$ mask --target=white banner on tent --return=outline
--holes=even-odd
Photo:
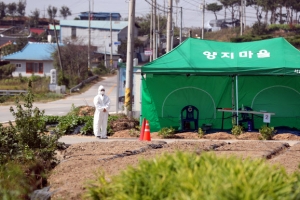
[[[264,113],[263,118],[263,122],[266,123],[270,123],[271,118],[271,114],[269,113]]]

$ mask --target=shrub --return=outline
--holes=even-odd
[[[212,153],[205,153],[200,156],[194,153],[186,153],[178,152],[175,154],[166,154],[151,161],[141,160],[137,167],[129,167],[118,175],[107,180],[103,174],[99,175],[97,181],[93,182],[87,187],[88,191],[85,196],[92,199],[167,199],[220,199],[224,200],[235,199],[296,199],[300,196],[299,181],[299,175],[291,174],[287,174],[284,168],[267,164],[264,160],[260,159],[253,160],[234,157],[218,156]]]
[[[9,122],[10,126],[4,128],[0,123],[0,199],[29,199],[28,195],[35,189],[41,188],[46,185],[45,172],[53,167],[53,161],[55,161],[55,152],[59,146],[58,138],[61,136],[57,134],[52,135],[48,135],[44,132],[45,128],[45,122],[43,118],[44,111],[40,111],[37,107],[33,109],[33,95],[30,87],[28,93],[20,96],[24,101],[24,106],[21,105],[18,97],[16,100],[16,110],[11,107],[10,109],[15,119],[15,125]]]
[[[261,23],[257,22],[253,24],[252,29],[252,34],[255,35],[259,35],[268,34],[267,24],[265,23]]]
[[[264,124],[261,128],[260,130],[259,128],[259,133],[262,135],[263,139],[267,140],[271,140],[274,135],[276,132],[274,129],[274,127],[268,127],[265,125]]]
[[[0,175],[1,179],[0,184],[0,198],[3,199],[24,199],[24,198],[30,191],[30,184],[26,175],[23,171],[21,167],[22,166],[12,162],[10,162],[3,165],[0,165]]]
[[[171,127],[170,128],[166,127],[162,128],[162,129],[158,131],[158,135],[164,137],[162,138],[166,138],[170,137],[175,134],[175,129]]]
[[[52,135],[50,136],[45,133],[45,123],[43,119],[44,111],[40,111],[37,107],[33,109],[33,101],[34,101],[32,92],[30,87],[26,95],[22,94],[20,96],[24,101],[24,105],[22,106],[18,97],[16,100],[16,110],[11,106],[10,110],[15,119],[15,126],[10,121],[10,127],[2,128],[0,130],[0,147],[6,146],[7,148],[1,149],[1,153],[14,160],[41,159],[46,161],[50,161],[54,159],[55,152],[58,142],[60,135]],[[31,152],[34,152],[34,157],[31,156]],[[8,142],[7,137],[10,137],[9,141]],[[15,152],[10,150],[15,149]],[[2,158],[5,160],[6,157]]]
[[[60,72],[59,71],[58,78],[58,84],[61,85],[65,85],[68,89],[70,81],[69,78],[66,77],[66,75],[64,75]]]
[[[93,74],[100,75],[102,74],[102,72],[100,68],[93,68],[92,70]]]
[[[42,79],[41,77],[36,75],[32,74],[30,78],[30,79],[32,82],[36,82]]]
[[[75,129],[79,126],[84,124],[85,122],[84,117],[77,116],[73,115],[67,115],[65,116],[61,116],[59,119],[59,123],[56,128],[55,131],[58,133],[63,135],[68,134],[74,133]]]
[[[236,136],[238,136],[242,134],[243,132],[243,128],[244,130],[243,126],[237,125],[233,126],[233,127],[231,131],[232,134]]]
[[[16,70],[16,66],[13,64],[6,64],[8,65],[1,66],[0,69],[0,78],[3,77],[11,77],[13,72]]]
[[[202,130],[202,128],[198,128],[198,134],[199,138],[202,138],[204,136],[205,132],[206,131]]]
[[[85,117],[85,123],[83,127],[81,128],[80,133],[83,135],[93,135],[93,117],[87,116],[89,117]]]

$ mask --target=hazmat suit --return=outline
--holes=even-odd
[[[100,85],[98,89],[98,95],[95,96],[93,102],[94,102],[95,110],[93,123],[93,127],[94,135],[99,138],[106,139],[107,139],[107,129],[108,113],[110,106],[110,100],[108,96],[106,95],[105,94],[105,90],[104,86]]]

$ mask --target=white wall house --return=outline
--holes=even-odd
[[[128,25],[128,21],[107,21],[91,20],[89,25],[89,20],[61,20],[60,22],[61,34],[60,32],[61,38],[61,42],[64,42],[65,39],[81,39],[84,45],[88,45],[89,39],[89,26],[91,34],[90,38],[90,42],[92,46],[96,46],[98,52],[106,53],[110,53],[111,49],[110,45],[111,41],[111,35],[112,37],[112,54],[117,54],[118,47],[115,43],[123,40],[127,41],[127,37],[128,31],[127,27]],[[138,28],[136,25],[134,28],[134,37],[138,37]]]
[[[50,69],[54,69],[53,62],[53,58],[52,60],[51,55],[56,49],[56,44],[54,43],[41,43],[29,42],[22,50],[9,55],[3,57],[2,60],[8,61],[16,66],[16,71],[11,74],[15,77],[19,76],[20,73],[23,76],[31,76],[32,74],[42,76],[47,75],[45,76],[50,76]]]

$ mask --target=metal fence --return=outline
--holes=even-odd
[[[27,93],[27,90],[0,90],[0,96],[7,96],[5,95],[10,96],[18,95],[22,93]]]
[[[99,77],[96,75],[91,77],[90,77],[79,84],[70,89],[70,93],[71,93],[78,90],[80,88],[85,84],[90,82],[95,79]]]

